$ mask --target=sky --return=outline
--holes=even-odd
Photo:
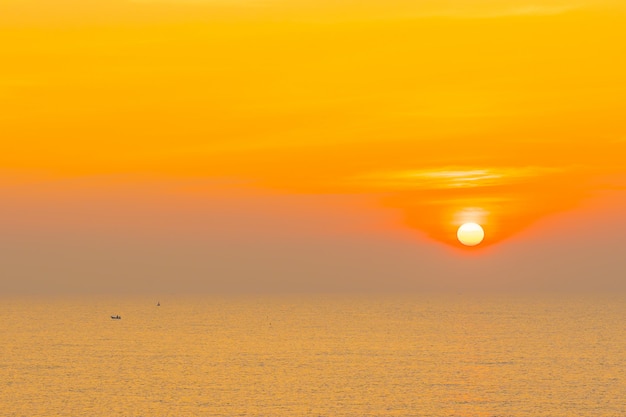
[[[534,292],[626,291],[626,143],[626,3],[620,0],[410,0],[58,0],[0,0],[0,294],[151,294],[206,293]],[[482,244],[468,249],[457,241],[456,230],[463,222],[479,222],[486,232]]]

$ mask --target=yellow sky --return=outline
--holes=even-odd
[[[453,243],[453,229],[462,221],[481,218],[492,244],[509,237],[546,215],[570,210],[602,189],[623,187],[626,121],[626,3],[619,1],[433,1],[258,1],[250,0],[92,1],[0,0],[0,134],[3,183],[10,183],[16,175],[47,179],[111,175],[150,175],[159,178],[228,178],[287,193],[368,194],[382,206],[403,212],[408,225],[442,242]]]

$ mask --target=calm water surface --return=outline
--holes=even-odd
[[[478,297],[461,295],[446,297],[276,297],[160,299],[162,306],[155,306],[157,300],[129,299],[3,300],[0,327],[0,416],[451,416],[626,416],[626,297]],[[122,320],[109,319],[119,313]]]

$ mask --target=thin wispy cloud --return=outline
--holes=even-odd
[[[456,14],[450,13],[449,17],[470,18],[494,18],[512,16],[548,16],[557,15],[578,9],[580,6],[553,6],[531,5],[525,6],[506,8],[492,10],[475,13],[469,12],[471,11],[460,12]]]
[[[478,1],[469,2],[453,1],[433,1],[429,0],[413,1],[398,0],[385,2],[374,0],[356,2],[351,0],[337,1],[320,0],[316,1],[281,0],[130,0],[135,3],[164,3],[186,5],[198,4],[222,7],[234,6],[238,8],[245,7],[281,10],[326,12],[330,13],[349,8],[351,13],[343,16],[347,19],[366,13],[366,14],[383,12],[379,17],[394,15],[404,18],[459,18],[463,19],[484,18],[494,18],[510,16],[527,16],[556,15],[587,6],[582,2],[558,1],[530,2],[526,1],[508,2]],[[597,6],[597,2],[588,4]]]
[[[544,167],[516,167],[468,168],[442,167],[444,168],[373,173],[360,176],[350,179],[349,182],[366,187],[393,189],[446,189],[483,187],[496,186],[515,183],[527,179],[536,178],[547,174],[558,173],[560,169]]]

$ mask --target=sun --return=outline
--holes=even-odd
[[[457,231],[457,237],[460,243],[466,246],[475,246],[479,244],[483,241],[485,235],[483,228],[479,224],[475,223],[465,223],[459,227]]]

